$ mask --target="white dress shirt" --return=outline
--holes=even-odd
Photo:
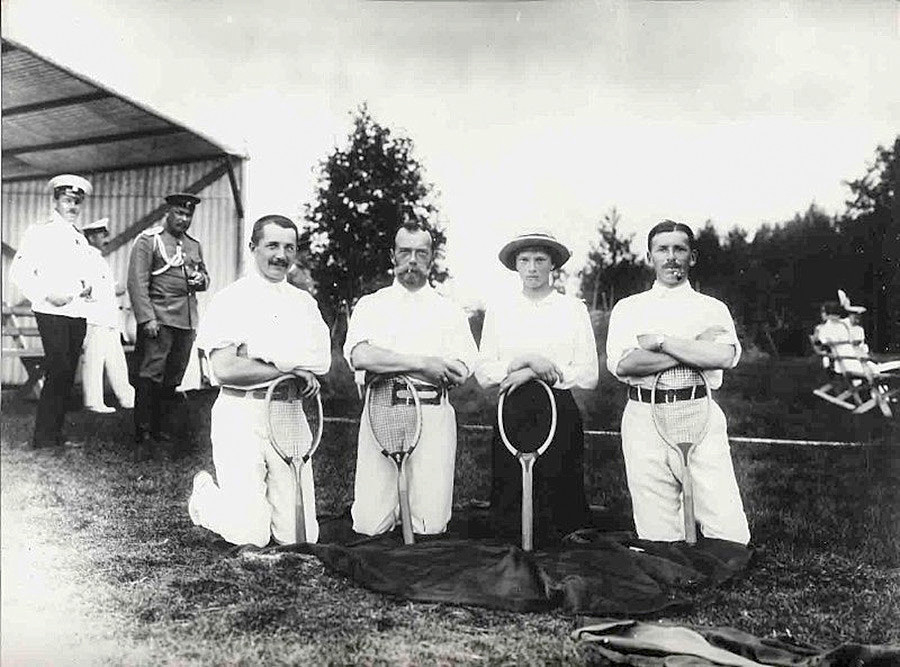
[[[89,278],[92,289],[90,297],[84,304],[84,313],[88,324],[113,328],[119,328],[119,306],[115,291],[115,283],[110,265],[100,250],[89,245],[86,249],[86,258],[90,273]]]
[[[725,304],[715,298],[696,292],[686,281],[677,287],[669,288],[657,282],[649,290],[626,298],[616,303],[611,313],[606,347],[607,353],[607,367],[614,376],[629,384],[652,388],[655,374],[640,377],[634,376],[624,376],[617,373],[617,367],[623,358],[639,347],[637,337],[642,334],[660,334],[689,339],[693,339],[708,328],[717,324],[727,331],[719,336],[714,341],[733,345],[736,351],[729,367],[736,366],[742,351],[733,320]],[[710,388],[717,389],[722,385],[723,373],[721,369],[703,371]]]
[[[465,364],[470,373],[475,365],[477,351],[465,311],[427,285],[415,291],[410,291],[396,281],[392,285],[360,298],[355,308],[349,323],[344,349],[344,354],[352,369],[351,353],[358,344],[365,342],[383,349],[405,354],[437,356],[458,360]]]
[[[82,234],[54,210],[48,221],[28,226],[10,268],[9,279],[18,286],[30,301],[34,312],[78,318],[85,317],[84,309],[85,301],[78,296],[89,283],[90,269],[87,251],[90,247]],[[55,306],[46,300],[48,295],[73,297],[65,306]]]
[[[483,327],[476,378],[482,386],[495,386],[508,375],[510,362],[520,355],[539,354],[554,363],[563,375],[553,387],[559,389],[579,388],[593,389],[598,383],[598,358],[594,333],[586,306],[577,298],[552,291],[546,296],[534,301],[520,292],[510,300],[498,301],[487,308]]]
[[[197,346],[207,352],[231,346],[246,345],[247,357],[272,363],[285,373],[298,366],[319,375],[327,373],[331,363],[329,331],[312,296],[284,281],[273,283],[254,272],[238,280],[214,295],[200,324]]]

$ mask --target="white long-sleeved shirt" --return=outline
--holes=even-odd
[[[47,221],[31,225],[26,229],[10,268],[9,279],[18,286],[30,301],[34,312],[78,318],[85,318],[85,301],[79,295],[90,282],[91,270],[87,251],[90,247],[82,234],[54,210]],[[47,300],[48,295],[73,297],[65,306],[55,306]]]
[[[89,245],[86,249],[87,261],[91,273],[89,278],[92,289],[90,297],[84,304],[84,313],[88,324],[114,328],[119,328],[119,306],[116,294],[115,283],[109,263],[100,250]]]
[[[350,319],[343,354],[352,368],[351,354],[355,347],[363,342],[398,353],[444,357],[458,360],[465,364],[470,373],[474,368],[477,356],[477,350],[464,310],[427,285],[412,292],[396,281],[392,285],[360,298]],[[363,374],[357,373],[357,380],[360,384]]]
[[[595,338],[586,306],[579,299],[553,291],[542,299],[532,300],[520,292],[512,299],[490,305],[486,311],[483,329],[476,377],[482,386],[495,386],[508,375],[510,362],[520,355],[539,354],[554,363],[563,375],[554,387],[558,389],[580,388],[591,389],[598,383],[598,358]]]
[[[273,283],[254,272],[231,284],[214,295],[200,323],[197,346],[208,353],[216,349],[245,345],[248,357],[272,363],[285,373],[298,366],[317,375],[328,373],[331,361],[329,331],[312,296],[284,281]]]
[[[620,361],[631,352],[639,348],[637,337],[642,334],[659,334],[692,339],[710,327],[719,325],[727,331],[716,338],[716,342],[734,345],[735,352],[730,367],[736,366],[742,351],[731,315],[724,303],[712,297],[696,292],[686,281],[677,287],[669,288],[657,282],[649,290],[626,298],[616,303],[611,313],[607,341],[607,367],[614,376],[628,384],[652,388],[655,374],[640,377],[620,375],[617,371]],[[723,370],[703,370],[710,389],[717,389],[722,385]]]

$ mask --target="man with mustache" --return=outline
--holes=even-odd
[[[280,215],[267,215],[254,222],[249,246],[255,262],[247,275],[217,293],[210,302],[198,335],[198,346],[207,353],[214,382],[221,385],[211,416],[211,436],[217,483],[206,470],[196,474],[188,509],[193,523],[214,531],[233,544],[265,547],[271,539],[283,544],[296,542],[294,512],[295,486],[293,470],[278,455],[267,439],[265,390],[271,381],[289,373],[305,380],[305,390],[313,394],[320,389],[316,375],[326,374],[331,364],[330,335],[314,299],[308,293],[294,287],[285,279],[297,253],[298,231],[292,220]],[[301,480],[305,498],[305,519],[307,540],[314,543],[318,537],[311,461],[302,467]]]
[[[85,306],[92,293],[87,241],[75,226],[85,197],[93,192],[88,180],[76,175],[64,174],[49,180],[48,187],[53,193],[52,208],[49,218],[27,228],[10,268],[10,280],[17,285],[31,302],[44,350],[44,381],[36,413],[32,444],[35,448],[65,446],[77,447],[81,444],[61,437],[66,411],[86,330]]]
[[[724,303],[693,290],[688,280],[689,270],[698,262],[691,227],[666,219],[649,230],[647,258],[657,277],[651,289],[618,301],[611,312],[607,342],[607,366],[611,373],[628,386],[628,400],[622,419],[621,431],[628,486],[632,498],[635,527],[640,538],[658,541],[684,541],[684,524],[681,516],[680,483],[671,470],[680,470],[679,455],[664,443],[654,427],[651,412],[651,391],[656,374],[681,363],[703,369],[710,391],[720,388],[724,369],[733,368],[740,358],[741,348],[730,313]],[[704,537],[748,544],[750,534],[732,464],[725,417],[718,405],[712,400],[709,431],[691,453],[696,517]]]
[[[422,430],[416,449],[404,464],[408,473],[410,506],[413,531],[419,534],[437,534],[445,531],[451,515],[456,443],[456,415],[447,398],[447,390],[464,382],[471,374],[477,351],[464,311],[434,290],[428,283],[428,275],[434,260],[433,240],[428,230],[413,223],[404,225],[397,231],[391,256],[395,278],[393,284],[359,300],[350,319],[344,350],[346,358],[361,385],[366,373],[385,374],[407,374],[414,379],[422,403]],[[360,428],[352,514],[354,530],[369,536],[392,530],[399,518],[397,468],[391,460],[384,456],[367,428]]]
[[[195,293],[207,289],[209,281],[199,242],[187,234],[199,197],[189,193],[172,193],[165,198],[167,208],[163,225],[146,230],[135,241],[130,254],[127,286],[138,328],[136,350],[139,361],[135,386],[135,440],[141,453],[160,444],[178,447],[176,440],[162,431],[161,423],[164,403],[177,399],[176,389],[181,382],[188,363],[198,323],[197,299]]]

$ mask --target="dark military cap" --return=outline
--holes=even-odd
[[[195,195],[190,193],[179,192],[170,194],[165,197],[165,201],[171,206],[183,207],[192,212],[201,199]]]

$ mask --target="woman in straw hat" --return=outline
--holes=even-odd
[[[598,359],[594,335],[587,309],[582,301],[553,289],[553,272],[561,268],[570,257],[570,251],[548,231],[536,230],[516,237],[504,245],[497,256],[506,268],[519,274],[523,289],[512,298],[488,306],[485,318],[476,377],[483,387],[496,387],[501,393],[536,378],[544,381],[552,388],[557,405],[558,418],[556,434],[550,446],[534,465],[535,541],[546,543],[584,525],[588,519],[583,476],[583,429],[581,416],[570,390],[574,387],[593,389],[598,382]],[[495,424],[492,445],[491,511],[497,528],[504,533],[513,534],[520,526],[521,496],[521,471],[519,463],[505,448]]]

